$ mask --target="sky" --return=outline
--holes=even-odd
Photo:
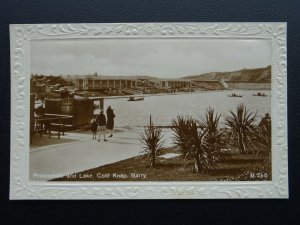
[[[210,72],[226,72],[238,70],[245,68],[258,68],[270,65],[272,60],[271,45],[270,41],[266,40],[251,39],[247,40],[231,39],[69,39],[65,40],[35,40],[31,41],[31,74],[55,75],[86,75],[96,73],[100,75],[115,76],[144,75],[154,76],[160,78],[177,78],[190,75],[197,75]]]

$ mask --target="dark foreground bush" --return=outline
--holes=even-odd
[[[175,134],[175,142],[181,149],[186,159],[194,160],[193,167],[193,171],[199,173],[208,170],[214,169],[218,160],[220,156],[222,146],[224,145],[223,134],[218,127],[220,115],[214,113],[213,109],[209,108],[206,112],[204,116],[201,116],[199,122],[191,117],[187,117],[179,116],[172,121],[173,130]]]
[[[233,144],[237,146],[241,154],[242,153],[251,152],[253,149],[253,145],[252,138],[254,137],[255,133],[255,128],[254,123],[256,119],[256,113],[251,112],[247,110],[246,106],[243,104],[241,104],[237,106],[236,112],[230,111],[230,115],[228,115],[225,119],[225,124],[230,128],[231,136],[231,140],[230,140]]]

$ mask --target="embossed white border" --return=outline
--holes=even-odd
[[[132,23],[128,24],[44,24],[10,25],[11,67],[11,146],[10,199],[204,199],[209,198],[213,199],[220,198],[288,198],[288,170],[287,147],[287,72],[286,23]],[[254,39],[269,39],[272,43],[273,58],[272,63],[272,122],[272,171],[273,181],[239,182],[116,182],[39,182],[28,181],[29,161],[29,119],[30,49],[30,41],[37,39],[47,39],[94,38],[98,39],[105,38],[117,38],[209,38]]]

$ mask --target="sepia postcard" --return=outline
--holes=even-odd
[[[10,24],[11,54],[11,154],[10,199],[192,199],[255,198],[288,198],[287,119],[287,68],[286,23],[124,23],[118,24]]]

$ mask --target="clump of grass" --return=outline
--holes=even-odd
[[[246,107],[244,104],[241,104],[237,106],[236,112],[230,111],[230,115],[228,115],[225,119],[225,124],[230,128],[231,138],[231,142],[238,147],[240,153],[252,152],[253,148],[252,139],[254,136],[255,132],[255,128],[254,123],[256,119],[256,113],[250,112]]]
[[[219,127],[220,114],[216,113],[215,113],[213,108],[208,108],[205,113],[204,116],[200,116],[199,126],[203,129],[207,131],[204,137],[203,146],[206,150],[214,160],[219,159],[221,155],[221,149],[226,145],[225,142],[225,134],[223,129],[222,131]]]
[[[186,116],[186,117],[179,115],[181,116],[177,116],[177,118],[172,120],[171,125],[172,125],[172,129],[174,132],[174,143],[178,146],[179,146],[184,156],[186,156],[189,152],[191,148],[192,144],[191,141],[192,137],[191,135],[196,125],[195,126],[195,121],[192,117]]]
[[[221,149],[224,144],[223,134],[218,127],[220,116],[219,114],[215,114],[213,109],[209,107],[206,111],[205,115],[201,116],[199,121],[189,117],[178,116],[175,120],[172,121],[173,130],[175,134],[175,143],[180,146],[183,153],[187,159],[191,159],[194,161],[193,168],[193,172],[202,172],[206,170],[210,170],[215,168],[217,161],[221,155]]]
[[[150,165],[151,167],[155,167],[156,163],[156,160],[157,152],[162,148],[165,141],[163,139],[162,128],[157,127],[153,127],[152,125],[149,126],[144,128],[144,132],[140,135],[140,139],[144,146],[143,145],[144,150],[148,155],[150,158]]]

